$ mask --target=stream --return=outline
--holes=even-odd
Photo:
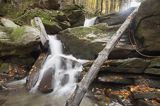
[[[38,80],[34,87],[28,92],[25,88],[26,78],[23,79],[18,81],[8,83],[8,84],[3,87],[6,87],[6,91],[0,92],[0,102],[1,106],[64,106],[64,105],[66,101],[74,91],[76,86],[78,82],[78,77],[79,77],[82,70],[83,70],[83,66],[82,65],[88,61],[86,60],[77,59],[71,55],[67,55],[63,53],[63,49],[61,41],[57,39],[57,35],[50,35],[49,38],[50,55],[47,58],[40,72]],[[47,77],[49,76],[50,81],[48,82],[50,86],[48,87],[51,89],[51,93],[45,94],[40,93],[39,91],[43,90],[41,87],[44,83],[45,78],[49,78]],[[97,106],[97,103],[86,96],[85,96],[80,106]],[[89,27],[95,24],[97,17],[92,17],[94,18],[88,19],[86,18],[84,23],[84,27]],[[123,10],[127,9],[130,7],[134,7],[139,5],[139,3],[134,0],[131,0],[133,1],[121,8]],[[121,106],[120,104],[114,105],[117,103],[111,103],[110,106]],[[49,73],[49,75],[46,74]]]

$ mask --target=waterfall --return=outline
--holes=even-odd
[[[142,3],[136,0],[132,0],[130,1],[129,1],[125,3],[124,4],[121,10],[123,11],[128,9],[129,8],[133,7],[137,7]]]
[[[62,48],[62,44],[59,39],[58,41],[55,34],[55,36],[54,36],[49,36],[49,43],[51,54],[49,55],[42,68],[40,71],[39,79],[38,80],[36,84],[31,90],[31,92],[35,92],[37,91],[41,81],[44,75],[44,74],[48,72],[48,70],[52,70],[53,72],[52,79],[52,83],[53,93],[60,94],[64,94],[71,93],[71,91],[73,91],[76,85],[77,78],[76,78],[82,70],[82,63],[86,61],[79,60],[74,57],[71,55],[67,55],[63,54]]]
[[[86,18],[84,23],[84,27],[88,27],[94,25],[95,21],[96,21],[97,17],[92,17],[94,18],[88,19]]]

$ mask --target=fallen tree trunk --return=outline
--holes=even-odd
[[[136,11],[137,13],[138,8],[136,9],[130,14],[126,20],[118,30],[112,37],[110,41],[111,42],[108,42],[104,49],[100,52],[97,58],[94,62],[90,69],[89,70],[89,71],[79,84],[77,86],[74,92],[68,100],[65,105],[66,106],[79,106],[79,105],[81,102],[90,85],[96,77],[98,73],[100,68],[105,61],[107,60],[110,53],[116,45],[121,37],[122,35],[128,27],[130,24],[132,20],[135,16]]]
[[[26,84],[26,88],[27,90],[31,90],[31,88],[33,88],[37,82],[39,77],[40,71],[40,70],[42,67],[48,56],[48,53],[41,53],[40,55],[33,66],[32,67],[27,78]]]
[[[40,36],[39,34],[42,46],[41,49],[42,49],[42,53],[41,53],[36,61],[32,67],[27,78],[26,85],[27,90],[31,90],[31,88],[33,88],[37,82],[39,77],[40,71],[49,54],[48,51],[49,44],[48,46],[49,41],[48,34],[47,34],[44,26],[41,19],[39,17],[35,17],[35,23],[37,27],[38,27],[41,32]]]
[[[35,21],[36,27],[38,27],[41,33],[40,35],[40,39],[42,44],[42,48],[44,49],[48,49],[49,44],[48,46],[49,41],[48,34],[47,34],[44,26],[41,19],[39,17],[35,17],[34,19]]]

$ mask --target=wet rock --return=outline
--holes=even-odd
[[[117,28],[116,29],[112,28],[108,28],[105,23],[100,25],[98,25],[90,27],[81,27],[69,28],[65,30],[60,32],[58,36],[60,40],[61,40],[65,47],[65,52],[68,54],[73,54],[75,57],[83,59],[94,59],[103,48],[108,40],[110,39],[112,35],[116,30]]]
[[[135,8],[133,7],[131,8],[130,8],[124,11],[118,13],[108,14],[110,15],[101,16],[97,17],[95,24],[96,22],[96,24],[101,23],[107,23],[109,26],[114,25],[122,24],[126,19],[132,12]]]
[[[47,70],[43,76],[43,77],[38,87],[38,90],[43,93],[49,93],[53,91],[54,89],[53,84],[54,86],[53,80],[54,82],[53,78],[54,79],[55,70],[52,68],[51,68],[47,69]]]
[[[159,4],[160,6],[160,1],[156,0],[147,0],[143,2],[142,3],[140,7],[136,16],[136,38],[137,38],[139,42],[139,46],[142,46],[138,48],[142,49],[140,50],[153,51],[159,51],[160,49],[160,35],[159,37],[160,29],[159,31],[160,25],[159,27],[160,23],[160,11]],[[147,8],[150,7],[150,9]]]
[[[82,66],[81,65],[80,63],[74,60],[64,57],[60,57],[61,61],[61,67],[60,65],[61,69],[65,70],[72,69],[78,67]]]
[[[69,80],[69,75],[68,74],[64,74],[64,75],[61,81],[61,85],[63,86],[67,84]]]

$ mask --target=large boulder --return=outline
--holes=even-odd
[[[142,50],[151,51],[160,51],[160,35],[159,37],[160,29],[160,9],[159,4],[160,6],[160,1],[158,0],[147,0],[143,2],[142,3],[140,7],[136,16],[136,36],[139,42],[140,42],[141,48]]]
[[[6,23],[7,21],[6,19],[6,22],[2,22],[3,23],[5,23],[4,26],[0,26],[0,58],[4,60],[6,58],[14,57],[16,60],[16,57],[22,58],[27,57],[29,60],[29,56],[38,49],[40,42],[39,36],[40,34],[39,30],[33,27],[28,26],[16,27],[14,26],[17,26],[13,24],[13,27],[8,27],[5,25],[9,25]],[[3,21],[5,20],[4,18]]]
[[[65,46],[65,49],[66,53],[71,54],[73,54],[75,57],[83,59],[94,59],[98,54],[104,47],[107,41],[111,38],[113,34],[117,29],[118,28],[110,28],[105,24],[100,24],[90,27],[81,27],[69,28],[65,30],[60,32],[58,37],[59,37],[62,42]]]
[[[61,9],[65,14],[67,16],[72,27],[83,26],[85,19],[85,17],[83,7],[76,5],[67,5],[65,6]]]

